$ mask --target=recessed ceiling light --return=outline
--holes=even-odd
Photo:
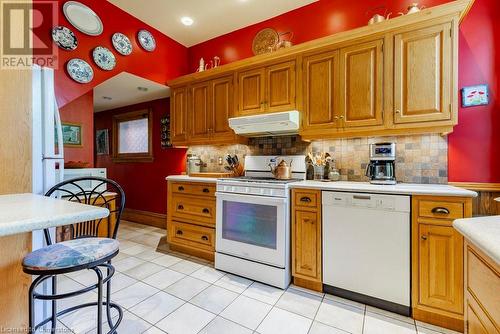
[[[107,100],[112,100],[112,97],[106,96],[102,96],[102,99]]]
[[[185,25],[186,26],[191,26],[194,22],[195,21],[191,18],[186,16],[181,18],[181,23]]]
[[[144,92],[148,91],[148,88],[140,86],[139,86],[136,88],[140,91]]]

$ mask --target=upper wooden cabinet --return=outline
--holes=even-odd
[[[422,29],[405,31],[394,35],[394,120],[396,124],[447,120],[451,120],[452,114],[451,95],[454,88],[451,84],[452,76],[452,28],[451,23],[445,23]]]
[[[190,140],[194,141],[207,139],[211,135],[210,128],[211,118],[210,97],[210,82],[201,82],[190,87],[189,101],[188,108],[192,115],[189,119],[191,123],[190,126]]]
[[[340,50],[340,118],[344,127],[351,127],[381,125],[383,120],[383,39],[377,39],[377,40],[345,47]]]
[[[228,121],[229,118],[233,117],[234,107],[234,100],[233,75],[215,79],[210,82],[211,112],[212,110],[211,117],[210,129],[212,136],[218,140],[225,139],[234,139],[235,137],[234,132],[230,129]]]
[[[296,61],[289,61],[258,68],[239,72],[237,73],[238,82],[238,107],[237,111],[239,116],[263,113],[284,111],[296,109],[296,84],[295,71]]]
[[[171,129],[171,141],[177,145],[181,145],[187,142],[188,129],[187,120],[187,114],[188,94],[187,87],[183,86],[172,89],[170,101]]]

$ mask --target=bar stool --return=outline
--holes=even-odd
[[[34,251],[27,255],[23,261],[23,269],[25,273],[38,276],[32,283],[29,290],[29,333],[34,332],[51,321],[51,332],[55,333],[58,317],[79,309],[93,306],[97,308],[97,333],[101,334],[103,325],[102,316],[102,306],[106,307],[107,322],[110,328],[109,333],[115,333],[123,317],[123,312],[120,306],[110,301],[111,289],[111,279],[115,271],[110,261],[119,253],[119,243],[116,238],[121,216],[125,203],[125,195],[123,190],[114,180],[98,177],[81,177],[65,181],[54,186],[44,196],[59,197],[63,200],[73,201],[85,204],[109,208],[110,214],[108,218],[74,224],[69,226],[70,240],[53,243],[48,229],[44,230],[45,239],[48,246]],[[57,294],[57,275],[69,273],[82,270],[93,270],[96,275],[96,283],[76,291]],[[57,300],[68,298],[90,292],[97,289],[97,301],[74,306],[57,312]],[[51,316],[36,324],[34,319],[35,307],[35,300],[51,301],[52,309]],[[35,291],[37,287],[48,279],[52,279],[52,290],[50,294],[42,294]],[[117,311],[118,317],[114,322],[111,313],[112,308]],[[103,301],[103,287],[106,283],[106,299]],[[95,184],[89,191],[89,184]],[[114,226],[110,226],[114,220]],[[106,275],[102,275],[105,269]],[[105,227],[103,222],[108,223]]]

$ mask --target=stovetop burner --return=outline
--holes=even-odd
[[[226,178],[222,180],[237,181],[247,182],[264,183],[272,183],[285,184],[302,181],[301,179],[290,179],[286,180],[276,179],[272,177],[265,177],[245,176],[241,176],[243,177],[227,178]]]

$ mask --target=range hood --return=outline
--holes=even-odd
[[[234,130],[235,133],[242,136],[253,137],[273,136],[280,135],[288,135],[297,134],[299,129],[299,122],[300,116],[299,111],[293,109],[293,111],[247,116],[232,118],[229,119],[229,127]]]

